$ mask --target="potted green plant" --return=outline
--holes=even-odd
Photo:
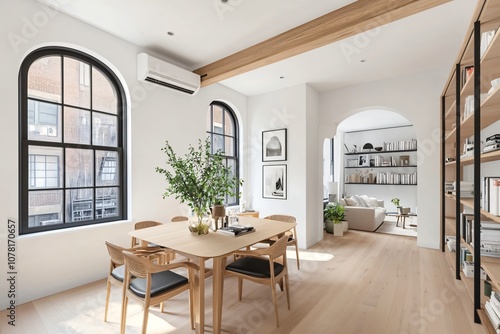
[[[209,213],[209,208],[217,202],[221,203],[226,195],[235,196],[239,195],[236,191],[243,181],[236,178],[232,173],[229,167],[224,164],[223,156],[220,150],[212,154],[208,137],[205,141],[199,140],[197,149],[190,145],[187,152],[184,157],[178,156],[174,151],[171,145],[166,141],[165,147],[161,149],[166,155],[167,159],[166,163],[170,168],[166,169],[160,167],[156,167],[156,172],[163,174],[167,182],[167,188],[162,198],[173,195],[182,203],[186,202],[193,211],[197,218],[197,222],[189,228],[192,232],[198,234],[206,234],[210,226],[211,222],[204,222],[203,217]]]
[[[330,202],[325,206],[324,213],[325,229],[327,233],[334,233],[335,235],[342,236],[344,230],[343,221],[345,217],[345,211],[344,207],[340,204],[335,202]]]
[[[408,207],[404,207],[400,205],[400,199],[398,198],[394,198],[390,200],[392,201],[391,202],[397,207],[399,214],[408,214],[410,212],[410,208]]]

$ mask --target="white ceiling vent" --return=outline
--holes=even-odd
[[[192,95],[198,91],[200,87],[200,77],[199,75],[164,61],[153,57],[145,53],[140,53],[137,57],[137,76],[138,80],[151,82],[157,84],[185,93]]]

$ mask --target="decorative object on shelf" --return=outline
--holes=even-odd
[[[410,159],[408,155],[403,155],[401,156],[400,157],[400,166],[409,166],[410,164]],[[395,161],[394,162],[395,164]]]
[[[348,159],[347,162],[347,167],[358,167],[358,159]]]
[[[358,158],[358,167],[369,167],[370,165],[370,160],[369,155],[360,155]]]
[[[333,233],[337,236],[343,236],[344,228],[344,224],[341,222],[344,220],[345,216],[344,212],[344,208],[341,204],[333,202],[329,202],[325,207],[324,211],[324,215],[325,229],[327,233]]]
[[[211,224],[211,218],[208,217],[209,209],[211,205],[222,201],[226,194],[230,196],[239,196],[240,194],[236,192],[239,186],[243,185],[243,180],[239,180],[234,177],[230,168],[224,165],[222,152],[219,150],[212,154],[208,137],[204,142],[199,140],[197,149],[190,145],[188,151],[183,158],[178,156],[174,151],[171,145],[166,141],[165,147],[161,149],[167,156],[166,164],[170,167],[170,171],[160,167],[156,167],[156,172],[164,175],[168,184],[165,192],[163,198],[172,195],[182,203],[187,202],[197,219],[194,225],[190,225],[190,229],[193,233],[200,234],[204,234],[208,233],[208,228]]]
[[[373,148],[373,145],[371,143],[368,143],[364,144],[363,148],[363,152],[371,152]]]
[[[375,147],[375,149],[374,147],[375,151],[379,151],[379,152],[383,150],[383,147]]]
[[[287,165],[263,165],[262,176],[262,197],[272,199],[287,199]]]
[[[262,162],[275,161],[287,161],[287,128],[284,129],[270,130],[262,132]]]
[[[373,173],[372,175],[373,169],[365,169],[363,170],[356,170],[356,172],[359,176],[359,182],[362,183],[373,183]]]

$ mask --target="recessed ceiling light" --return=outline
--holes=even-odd
[[[280,79],[284,79],[285,77],[284,76],[280,76]]]
[[[222,3],[227,3],[229,1],[227,0],[221,0]]]
[[[366,59],[361,59],[360,62],[363,63],[367,61]]]
[[[166,33],[170,36],[174,36],[174,33],[170,31]]]

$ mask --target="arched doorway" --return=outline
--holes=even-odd
[[[326,193],[331,181],[338,181],[337,194],[338,198],[364,195],[383,200],[387,212],[395,212],[398,208],[390,201],[394,198],[399,198],[401,206],[409,207],[412,213],[418,213],[417,196],[417,165],[416,132],[410,121],[394,111],[379,109],[371,109],[361,111],[345,119],[339,124],[331,146],[333,150],[332,161],[333,166],[326,170],[325,155],[329,151],[324,148],[324,173],[324,188]],[[400,234],[407,235],[416,235],[416,228],[402,230],[402,224],[398,224]],[[416,226],[417,220],[415,216],[405,222]],[[395,218],[388,216],[386,220],[395,224]]]

